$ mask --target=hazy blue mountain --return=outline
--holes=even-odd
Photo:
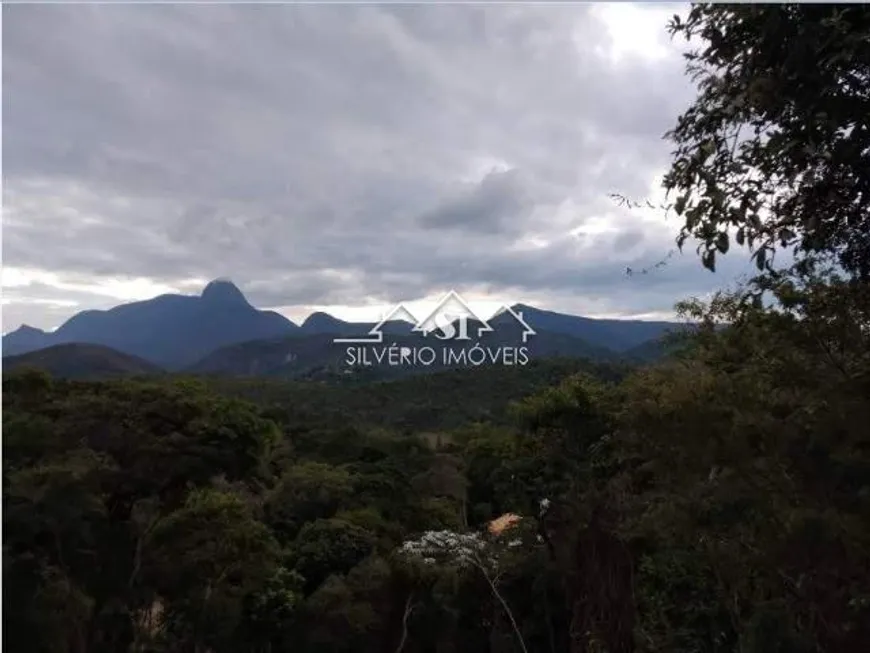
[[[314,312],[303,323],[300,328],[300,333],[308,335],[319,334],[330,334],[336,337],[349,337],[365,335],[379,323],[372,322],[368,323],[348,322],[337,318],[325,312]],[[380,330],[385,334],[409,334],[414,326],[411,322],[396,320],[389,320],[380,326]]]
[[[286,335],[298,330],[298,326],[278,313],[259,310],[250,305],[238,288],[231,281],[217,280],[207,285],[200,296],[166,294],[148,300],[119,305],[109,310],[89,310],[76,314],[54,332],[40,335],[20,329],[3,338],[3,356],[22,353],[54,344],[83,343],[103,345],[170,369],[182,368],[200,359],[213,350],[234,343]]]
[[[592,345],[582,339],[565,334],[541,331],[524,343],[522,339],[523,327],[515,323],[506,323],[468,343],[439,339],[434,333],[428,336],[410,332],[410,325],[405,325],[409,332],[402,334],[386,334],[382,344],[334,343],[335,335],[327,333],[297,334],[288,337],[240,343],[216,350],[184,371],[191,373],[225,376],[273,376],[289,378],[300,378],[326,371],[338,374],[355,367],[359,370],[366,370],[372,378],[386,378],[469,366],[464,364],[447,364],[444,349],[456,350],[478,344],[493,356],[500,351],[525,347],[529,360],[556,358],[581,358],[600,361],[615,360],[620,356],[613,351]],[[418,351],[424,347],[431,347],[436,353],[433,365],[391,365],[384,351],[390,347]],[[476,335],[481,324],[470,320],[467,333]],[[485,360],[481,365],[504,364],[503,359],[497,361]],[[353,358],[355,365],[349,365],[349,357]],[[376,351],[380,352],[381,360],[377,359]]]
[[[278,313],[255,309],[235,285],[227,280],[214,280],[197,296],[167,294],[148,300],[119,305],[109,310],[91,310],[78,313],[52,333],[24,326],[3,337],[3,357],[36,351],[53,345],[75,343],[101,345],[148,361],[165,369],[234,374],[277,374],[295,376],[301,369],[336,366],[344,350],[331,341],[337,337],[360,337],[369,334],[377,323],[350,323],[323,312],[312,313],[300,327]],[[523,334],[530,330],[537,332],[527,343],[534,357],[571,356],[601,359],[622,355],[646,359],[657,356],[661,348],[654,343],[669,330],[680,327],[677,323],[589,318],[539,309],[518,303],[489,320],[492,331],[483,334],[484,340],[494,346],[521,345]],[[416,346],[440,342],[434,333],[424,341],[421,333],[414,332],[409,313],[397,309],[381,327],[385,345]],[[477,333],[478,324],[469,324],[469,333]]]
[[[2,340],[2,353],[3,357],[16,355],[40,349],[49,346],[52,342],[52,334],[25,324],[4,336]]]
[[[579,338],[594,346],[603,347],[618,352],[625,352],[651,340],[656,340],[670,330],[681,327],[679,323],[655,321],[604,319],[589,318],[539,309],[526,305],[518,304],[510,307],[516,312],[521,314],[523,318],[533,329],[568,335]],[[490,320],[490,324],[495,327],[514,320],[513,316],[505,311]]]

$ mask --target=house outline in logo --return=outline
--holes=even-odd
[[[395,306],[376,324],[369,330],[366,336],[354,338],[337,338],[332,341],[335,343],[360,344],[383,344],[384,334],[381,330],[387,322],[393,320],[398,313],[402,313],[411,318],[410,323],[417,325],[417,318],[402,302]]]
[[[488,323],[488,322],[479,317],[472,311],[468,305],[456,291],[450,290],[438,303],[434,309],[423,319],[418,321],[411,332],[421,333],[424,337],[436,329],[441,327],[435,326],[426,326],[434,324],[436,317],[442,314],[444,308],[449,302],[454,301],[467,313],[456,317],[468,319],[469,317],[480,323],[478,330],[477,337],[479,338],[485,333],[495,331]]]
[[[334,338],[333,343],[356,344],[382,344],[384,340],[383,326],[401,313],[410,318],[409,322],[413,325],[411,332],[420,334],[425,337],[433,331],[442,327],[436,326],[429,326],[442,311],[447,304],[452,301],[458,303],[467,314],[459,317],[470,318],[478,322],[477,337],[480,338],[484,333],[496,331],[487,321],[481,318],[472,311],[465,300],[454,290],[450,290],[422,320],[418,320],[414,314],[402,303],[397,304],[376,324],[364,336],[349,338]],[[526,343],[529,336],[536,335],[536,331],[524,320],[522,312],[516,311],[508,305],[504,305],[496,314],[496,316],[505,312],[509,313],[522,327],[522,343]]]
[[[497,316],[506,312],[510,314],[523,329],[521,336],[523,344],[527,343],[529,336],[537,335],[536,331],[525,321],[522,311],[517,311],[512,307],[506,304],[495,314]]]

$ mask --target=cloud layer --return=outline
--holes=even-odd
[[[678,225],[657,213],[622,210],[607,196],[614,191],[637,198],[654,195],[670,149],[661,138],[693,96],[678,51],[669,43],[664,24],[675,8],[661,5],[491,6],[146,5],[8,6],[3,17],[4,332],[23,322],[51,328],[76,311],[173,290],[194,292],[197,284],[218,276],[230,276],[259,307],[294,307],[390,303],[452,289],[577,312],[633,315],[668,311],[676,300],[721,286],[743,267],[733,256],[722,274],[709,275],[689,251],[653,274],[626,278],[625,268],[651,266],[670,252]]]

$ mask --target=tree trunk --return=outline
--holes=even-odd
[[[597,653],[602,650],[611,653],[634,653],[633,633],[635,610],[633,595],[632,559],[622,542],[607,531],[604,525],[603,510],[595,510],[587,526],[579,524],[568,508],[563,506],[559,511],[551,511],[544,529],[551,552],[562,575],[569,619],[569,653]]]
[[[408,634],[408,619],[416,606],[413,602],[412,604],[413,594],[409,594],[405,604],[402,621],[402,628],[400,640],[394,653],[401,653],[406,643]]]

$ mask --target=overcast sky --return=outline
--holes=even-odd
[[[671,146],[661,138],[693,96],[678,49],[665,30],[667,19],[684,5],[543,5],[485,6],[16,5],[3,7],[3,331],[25,324],[53,328],[76,312],[170,292],[197,293],[210,278],[230,277],[256,306],[275,308],[296,319],[323,308],[341,317],[366,320],[397,301],[433,297],[453,288],[475,302],[519,301],[550,309],[596,316],[663,316],[677,300],[727,285],[744,267],[745,254],[730,255],[717,275],[703,270],[691,247],[651,274],[626,276],[625,269],[651,266],[671,252],[679,222],[658,212],[620,209],[608,194],[655,199]]]

